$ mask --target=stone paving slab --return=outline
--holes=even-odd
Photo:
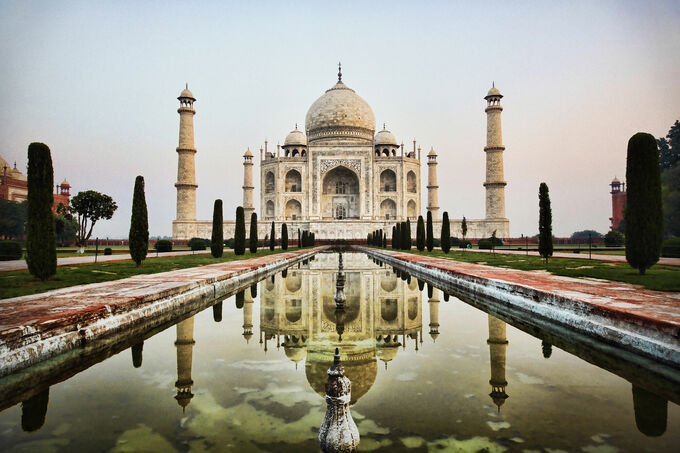
[[[95,263],[95,255],[84,255],[82,256],[74,256],[57,258],[57,266],[65,266]],[[27,265],[24,259],[18,260],[0,261],[0,272],[5,272],[23,270],[27,270]],[[202,251],[183,251],[165,252],[157,254],[155,252],[149,251],[147,259],[161,258],[166,257],[191,255],[192,254],[209,254],[210,250]],[[132,259],[130,253],[126,254],[120,254],[106,255],[100,254],[97,258],[98,263],[104,262],[125,261]],[[226,249],[224,253],[232,253]]]
[[[229,280],[259,269],[315,253],[322,248],[297,250],[242,260],[219,263],[161,273],[140,275],[118,280],[64,288],[43,293],[0,300],[0,365],[12,351],[71,332],[78,332],[98,322],[106,322],[118,315],[124,315],[129,312],[151,306],[156,302],[160,302],[204,287],[211,288],[213,284]]]

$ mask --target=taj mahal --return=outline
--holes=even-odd
[[[439,236],[441,227],[437,174],[437,154],[433,147],[425,154],[415,141],[407,150],[385,126],[376,133],[376,123],[373,111],[368,103],[342,81],[340,65],[337,82],[313,103],[306,114],[304,132],[297,127],[286,136],[283,145],[270,150],[267,140],[259,151],[260,191],[260,209],[258,213],[258,236],[263,237],[270,233],[271,221],[275,223],[278,238],[282,224],[286,223],[290,232],[297,230],[314,232],[317,239],[363,239],[372,231],[382,229],[390,234],[393,225],[404,220],[416,221],[419,216],[431,211],[435,236]],[[490,237],[495,230],[499,238],[509,238],[509,222],[505,213],[505,189],[501,119],[501,92],[493,85],[485,97],[487,118],[486,179],[483,184],[486,191],[486,214],[484,219],[467,219],[468,238]],[[194,96],[187,86],[178,97],[180,121],[179,133],[176,219],[173,223],[173,239],[186,240],[195,237],[211,237],[212,220],[197,220],[195,160],[197,151],[194,145]],[[247,224],[254,211],[253,153],[248,149],[243,156],[243,206]],[[421,164],[424,158],[427,168],[427,206],[421,206]],[[224,220],[224,238],[234,237],[234,220]],[[450,219],[452,236],[461,236],[461,219]]]

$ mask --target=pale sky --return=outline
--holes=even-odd
[[[433,145],[439,156],[440,206],[454,218],[484,218],[485,95],[493,80],[502,92],[507,214],[513,236],[538,233],[538,186],[543,180],[550,186],[554,233],[559,237],[587,227],[606,233],[612,211],[608,184],[614,176],[624,177],[627,139],[640,130],[662,137],[680,116],[680,2],[575,1],[563,2],[231,2],[34,2],[23,0],[0,3],[0,100],[1,156],[25,170],[27,145],[40,140],[51,147],[56,183],[67,177],[74,192],[92,189],[111,195],[120,206],[113,219],[96,224],[93,236],[127,238],[135,175],[145,176],[151,235],[169,235],[175,214],[178,128],[177,97],[187,81],[197,100],[195,121],[198,218],[211,219],[214,198],[223,198],[227,219],[242,201],[242,156],[248,146],[257,154],[266,137],[273,149],[298,122],[302,128],[308,106],[336,82],[337,61],[343,61],[343,80],[373,107],[378,128],[384,123],[408,149],[415,138],[425,151]],[[422,163],[423,208],[426,204],[426,165]],[[256,207],[259,211],[259,169],[256,165]]]

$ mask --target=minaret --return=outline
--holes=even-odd
[[[193,338],[194,322],[194,317],[189,317],[176,325],[177,335],[175,344],[177,352],[177,374],[178,378],[175,384],[177,391],[175,398],[184,410],[194,395],[191,392],[193,381],[191,377],[192,363],[192,353],[195,342]]]
[[[429,333],[434,342],[439,337],[439,331],[438,312],[439,304],[438,293],[438,289],[433,288],[432,295],[428,300],[429,308],[430,319],[429,328],[430,328]]]
[[[508,397],[505,391],[507,384],[505,373],[506,359],[506,350],[508,343],[506,336],[506,323],[489,314],[488,321],[489,337],[486,343],[489,345],[490,357],[491,378],[489,382],[493,388],[489,395],[497,406],[500,413],[500,408]]]
[[[179,139],[179,143],[177,148],[178,158],[178,168],[177,181],[175,185],[177,189],[177,201],[176,205],[177,209],[176,218],[177,221],[191,221],[196,220],[196,195],[195,158],[196,150],[194,144],[194,129],[193,118],[195,114],[193,104],[196,100],[187,85],[178,98],[180,102],[180,106],[177,110],[180,116]]]
[[[251,216],[254,211],[253,198],[253,192],[254,188],[253,181],[253,157],[252,153],[248,148],[244,155],[244,160],[243,164],[244,168],[243,191],[243,201],[244,215],[247,224],[250,221]]]
[[[250,339],[253,335],[252,330],[253,329],[252,318],[253,298],[251,295],[250,291],[246,291],[244,295],[243,316],[243,334],[242,334],[248,344]]]
[[[487,100],[487,106],[485,110],[487,114],[487,144],[484,149],[486,156],[486,180],[483,185],[486,187],[486,219],[503,219],[506,217],[505,210],[505,190],[506,183],[504,179],[503,152],[505,148],[502,141],[501,113],[503,109],[499,102],[503,96],[494,84],[484,99]]]
[[[427,210],[432,212],[432,220],[438,220],[438,213],[439,209],[438,196],[437,169],[437,154],[432,147],[428,155],[428,183],[427,187],[428,191],[428,203]]]

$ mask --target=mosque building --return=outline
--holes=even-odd
[[[425,155],[414,139],[412,149],[406,149],[384,125],[376,132],[375,116],[369,104],[342,81],[342,74],[339,70],[337,82],[312,104],[306,115],[304,131],[295,126],[276,150],[270,150],[267,140],[259,151],[260,186],[258,220],[259,238],[269,234],[270,224],[275,221],[277,236],[284,221],[290,230],[312,231],[318,239],[364,239],[368,233],[379,228],[389,232],[398,221],[413,220],[432,211],[435,235],[439,235],[441,225],[437,175],[437,153],[432,147]],[[505,188],[501,118],[501,92],[493,85],[486,96],[487,129],[486,164],[486,217],[480,220],[467,219],[468,237],[489,237],[495,230],[498,237],[509,237],[509,222],[505,214]],[[195,160],[197,153],[194,143],[194,96],[187,86],[179,96],[180,133],[178,146],[177,215],[173,225],[173,239],[182,240],[211,236],[212,220],[196,220],[196,189]],[[244,153],[243,206],[247,223],[255,209],[253,171],[255,157],[249,149]],[[234,220],[225,220],[224,238],[234,237]],[[451,219],[451,234],[460,237],[461,220]],[[427,190],[427,206],[421,206],[421,188],[425,183]],[[421,164],[427,164],[427,183],[421,180]]]

